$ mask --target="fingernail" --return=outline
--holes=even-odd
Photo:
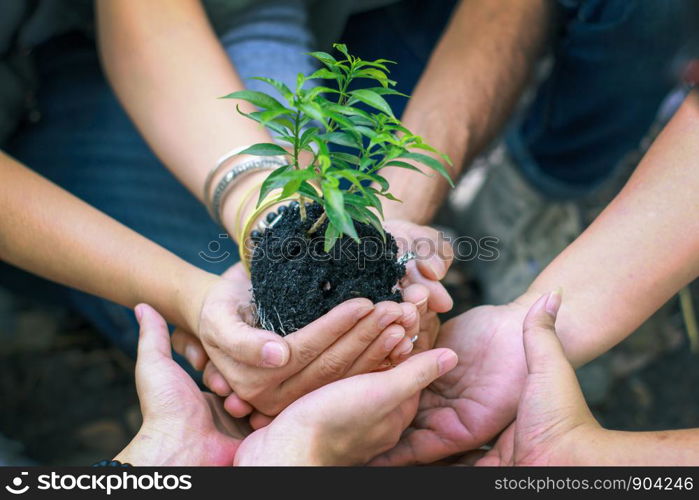
[[[378,320],[377,324],[380,330],[386,329],[385,328],[400,317],[402,313],[402,310],[392,310],[383,314],[383,316]]]
[[[199,351],[198,350],[195,346],[191,345],[187,345],[185,349],[185,357],[188,361],[193,367],[196,367],[196,363]]]
[[[560,287],[554,291],[550,293],[546,301],[545,308],[546,312],[555,318],[560,307],[562,299],[562,290]]]
[[[268,342],[262,347],[263,366],[268,367],[278,367],[283,366],[286,362],[286,353],[282,346],[275,342]]]
[[[452,351],[447,351],[439,356],[438,361],[439,372],[440,376],[443,375],[449,371],[454,368],[454,367],[458,361],[456,354]]]
[[[412,342],[408,342],[403,348],[402,347],[398,353],[399,358],[400,357],[404,357],[411,353],[414,347],[414,345]]]
[[[355,318],[358,320],[363,318],[374,309],[374,304],[369,302],[370,303],[367,303],[363,302],[362,305],[358,306],[355,311]]]
[[[134,309],[135,314],[138,321],[140,323],[142,318],[143,312],[143,308],[142,304],[138,304]]]
[[[444,266],[442,260],[436,256],[432,256],[428,262],[427,260],[427,265],[438,279],[442,278],[444,274]]]
[[[404,336],[404,331],[402,330],[396,332],[392,334],[386,339],[385,343],[385,347],[386,351],[390,352],[401,340]]]

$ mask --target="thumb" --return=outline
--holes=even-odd
[[[561,304],[561,292],[557,290],[539,298],[530,309],[524,320],[523,329],[523,340],[528,370],[529,374],[554,371],[560,369],[561,363],[569,364],[555,330],[555,323],[557,314]]]
[[[456,353],[449,349],[441,348],[427,351],[413,356],[391,370],[378,373],[371,375],[382,381],[378,387],[385,389],[380,393],[384,401],[377,403],[396,406],[427,387],[435,380],[454,368],[458,361]]]
[[[137,363],[150,363],[162,358],[172,359],[170,343],[170,338],[166,322],[158,312],[150,306],[146,304],[139,304],[134,309],[136,317],[140,326],[140,334],[139,338]]]

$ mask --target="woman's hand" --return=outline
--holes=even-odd
[[[455,353],[448,349],[436,349],[413,356],[402,364],[390,370],[356,376],[327,385],[295,401],[269,424],[249,435],[238,448],[234,465],[345,465],[362,464],[396,444],[402,432],[416,414],[419,392],[458,363]]]
[[[136,368],[136,381],[143,417],[143,425],[133,440],[115,459],[132,465],[161,466],[165,465],[192,466],[232,465],[240,441],[251,431],[246,422],[233,419],[223,410],[222,401],[214,395],[202,393],[186,372],[171,357],[169,333],[164,319],[148,305],[141,304],[136,307],[136,314],[141,327]]]
[[[528,374],[518,408],[516,421],[501,435],[496,444],[476,465],[592,465],[597,461],[592,458],[600,445],[607,440],[609,432],[604,430],[595,419],[586,404],[573,368],[565,355],[555,330],[555,321],[561,302],[561,293],[553,292],[541,297],[530,309],[524,321],[523,338]]]
[[[387,358],[395,363],[405,360],[414,347],[409,339],[418,333],[419,317],[415,304],[385,302],[374,305],[366,299],[349,300],[302,329],[283,338],[271,332],[250,326],[250,281],[239,263],[230,269],[207,292],[201,309],[197,337],[179,328],[173,335],[173,346],[198,369],[206,368],[203,379],[211,390],[221,396],[228,396],[225,408],[235,416],[242,417],[256,408],[265,415],[275,415],[296,399],[321,386],[342,378],[384,367]],[[410,294],[424,301],[420,289],[414,289]]]

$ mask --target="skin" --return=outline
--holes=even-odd
[[[527,376],[526,361],[522,344],[522,323],[530,307],[543,291],[562,287],[567,299],[558,314],[557,331],[567,358],[576,367],[598,356],[626,337],[674,294],[699,274],[699,200],[695,197],[699,186],[699,142],[695,139],[699,124],[699,98],[694,90],[652,146],[625,187],[588,229],[547,267],[524,295],[508,305],[476,307],[444,324],[437,346],[451,348],[460,356],[459,366],[424,392],[416,419],[397,447],[376,462],[386,464],[427,463],[481,446],[492,439],[512,422]]]
[[[136,374],[137,388],[144,420],[143,426],[131,442],[115,459],[134,465],[343,465],[363,463],[382,451],[394,445],[415,413],[419,392],[431,382],[454,367],[457,361],[454,353],[446,348],[421,353],[398,367],[382,372],[355,376],[325,386],[296,401],[265,428],[252,433],[248,424],[223,412],[221,399],[201,392],[185,372],[172,360],[167,325],[161,316],[148,305],[142,304],[135,309],[141,328]]]
[[[255,110],[243,101],[220,100],[215,97],[244,89],[244,85],[214,33],[199,0],[136,2],[125,0],[109,0],[96,3],[100,54],[108,79],[128,113],[157,156],[198,199],[204,201],[203,188],[206,176],[219,157],[233,148],[260,142],[273,142],[267,130],[236,112],[236,104],[247,113]],[[318,332],[328,323],[320,323],[285,341],[270,332],[249,328],[239,313],[240,305],[249,302],[236,290],[249,281],[243,273],[232,273],[226,281],[238,280],[237,284],[220,282],[211,288],[197,324],[183,324],[174,338],[175,346],[197,369],[207,367],[205,381],[220,395],[234,390],[258,402],[263,410],[274,414],[290,402],[289,398],[282,398],[273,406],[261,402],[260,393],[272,388],[240,382],[252,367],[286,367],[286,373],[297,374],[299,352],[319,354],[318,345],[330,346],[342,333],[335,328],[326,340],[312,339],[311,331]],[[451,308],[451,299],[439,282],[451,263],[451,256],[447,250],[417,265],[420,273],[410,280],[425,285],[425,290],[413,295],[422,300],[427,290],[429,311],[442,312]],[[254,209],[253,201],[241,207],[238,202],[249,190],[261,185],[269,172],[263,171],[248,175],[233,186],[222,211],[223,225],[232,235],[235,224]],[[362,336],[363,341],[319,360],[326,373],[341,373],[358,358],[358,347],[366,346],[387,329],[381,328]],[[436,231],[415,225],[398,224],[394,233],[409,242],[417,238],[436,238]],[[404,359],[411,348],[407,331],[405,339],[384,353],[394,362]],[[340,315],[349,331],[363,316],[355,317],[351,300]],[[415,308],[403,306],[404,317],[396,319],[395,324],[411,330]],[[379,305],[377,315],[385,309],[399,306]],[[280,378],[277,374],[260,377],[267,380]],[[308,372],[308,380],[316,379],[317,372]],[[227,325],[238,325],[233,336]],[[305,366],[311,362],[310,356],[304,354]],[[247,409],[250,405],[240,400],[240,407]],[[424,338],[420,347],[428,347]],[[269,391],[267,402],[273,397]]]
[[[471,162],[494,138],[509,117],[528,80],[537,58],[544,47],[553,24],[550,3],[543,0],[463,0],[455,10],[451,20],[434,51],[414,91],[402,118],[404,125],[443,153],[447,153],[454,163],[453,167],[446,166],[453,179],[457,179],[463,168]],[[448,183],[438,175],[423,176],[416,172],[390,168],[381,173],[391,182],[392,192],[404,203],[386,202],[384,206],[385,217],[411,221],[418,224],[428,224],[442,203],[448,190]]]
[[[523,393],[518,407],[516,420],[476,465],[516,465],[529,466],[552,465],[641,466],[696,465],[699,461],[699,429],[650,432],[626,432],[606,430],[599,425],[587,406],[573,369],[556,334],[556,318],[561,302],[561,295],[555,292],[543,296],[532,306],[524,320],[523,331],[523,342],[528,372]]]

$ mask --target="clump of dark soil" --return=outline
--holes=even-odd
[[[272,227],[256,238],[256,244],[251,261],[251,273],[253,298],[261,326],[284,336],[305,326],[346,300],[359,297],[367,298],[373,302],[389,301],[402,302],[402,297],[396,286],[405,273],[405,265],[397,261],[398,247],[394,238],[387,232],[385,241],[373,226],[355,222],[355,227],[360,238],[360,244],[345,236],[339,239],[329,253],[324,252],[324,237],[327,221],[312,235],[308,237],[307,232],[324,211],[318,203],[308,204],[306,221],[301,221],[298,204],[293,203],[284,209],[282,218]]]

